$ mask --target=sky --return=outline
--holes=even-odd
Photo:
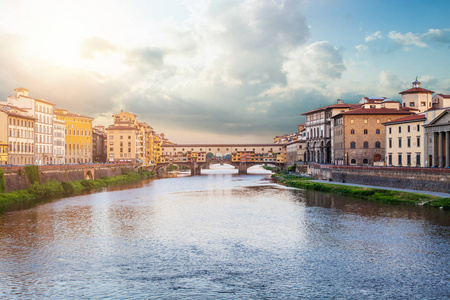
[[[400,91],[410,88],[417,75],[423,87],[439,93],[450,93],[450,23],[448,19],[450,1],[324,0],[133,0],[124,1],[107,0],[1,0],[0,8],[0,101],[4,100],[19,87],[27,87],[30,96],[55,103],[57,107],[94,118],[94,125],[112,125],[112,115],[122,110],[131,112],[175,143],[270,143],[276,135],[296,132],[298,124],[305,122],[302,113],[343,100],[347,103],[357,103],[362,96],[385,97],[401,101]]]

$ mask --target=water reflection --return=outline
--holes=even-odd
[[[104,192],[63,199],[26,210],[6,213],[0,220],[0,296],[8,298],[102,298],[398,298],[446,298],[449,293],[449,276],[448,265],[450,244],[449,213],[420,207],[391,206],[357,200],[336,195],[292,189],[273,184],[265,174],[238,176],[233,170],[220,166],[204,175],[153,180],[131,185],[132,189],[113,187]]]

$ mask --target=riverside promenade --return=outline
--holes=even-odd
[[[450,198],[450,193],[437,192],[420,190],[406,189],[390,187],[381,186],[365,185],[360,184],[344,183],[322,180],[312,180],[310,181],[322,183],[350,186],[368,188],[374,188],[378,189],[391,190],[405,192],[424,194],[440,197],[445,198]]]

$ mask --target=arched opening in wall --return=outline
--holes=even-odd
[[[232,155],[229,153],[225,153],[224,157],[222,157],[226,160],[231,160],[232,159]]]
[[[214,158],[214,154],[210,152],[209,151],[206,155],[207,160],[208,159],[210,159]]]
[[[215,158],[219,159],[219,160],[223,159],[223,157],[222,153],[218,152],[217,154],[216,152]]]
[[[85,175],[85,179],[90,180],[94,179],[93,178],[93,173],[92,175],[91,171],[87,171]]]
[[[380,154],[376,154],[374,157],[374,162],[377,162],[381,160],[381,155]]]
[[[352,165],[356,165],[356,159],[351,159],[350,165],[351,164]]]
[[[364,158],[363,160],[363,164],[367,165],[368,163],[368,159]]]

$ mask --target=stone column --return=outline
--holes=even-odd
[[[437,133],[433,133],[433,150],[432,165],[433,167],[437,167],[439,164],[438,144],[439,138],[439,134]]]
[[[447,131],[446,134],[446,167],[449,168],[450,168],[450,131]]]
[[[444,132],[439,132],[439,168],[443,168],[444,166]]]

